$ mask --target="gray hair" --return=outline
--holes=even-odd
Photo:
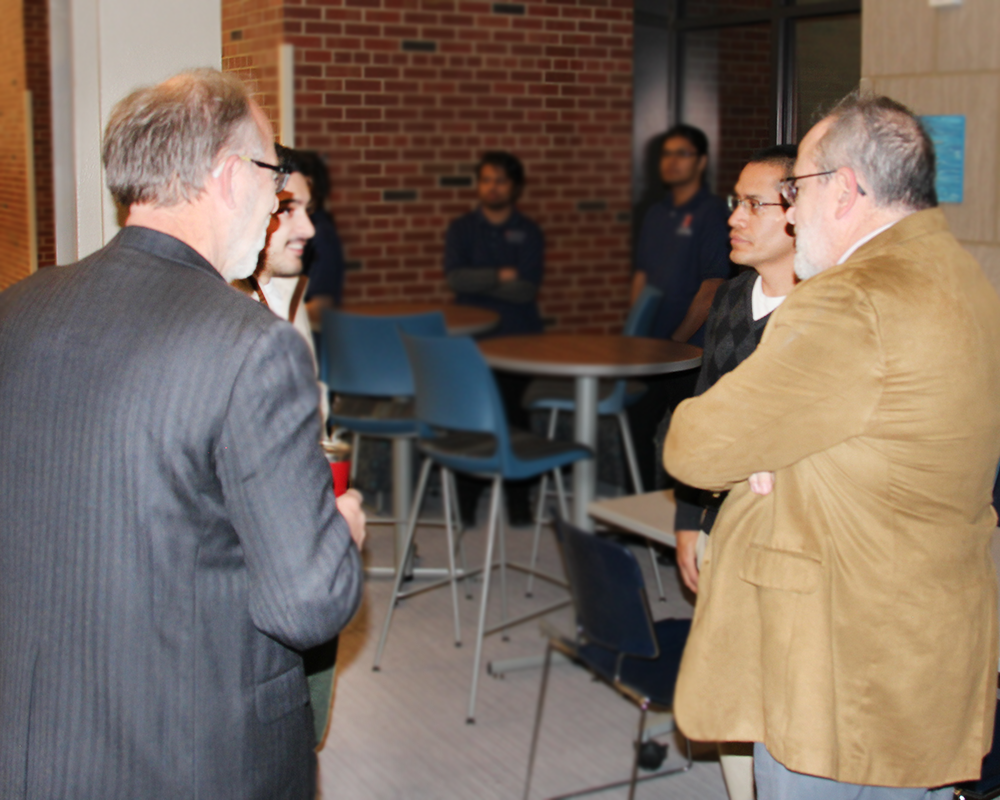
[[[136,203],[167,207],[195,200],[202,192],[205,180],[224,150],[248,145],[255,140],[249,91],[237,77],[211,69],[201,69],[179,74],[157,85],[136,90],[117,104],[113,110],[106,130],[102,154],[108,188],[116,201],[126,207]]]
[[[888,97],[853,92],[838,103],[828,116],[832,123],[817,145],[815,160],[818,170],[825,171],[849,166],[859,176],[859,181],[878,207],[900,206],[908,210],[931,208],[937,205],[934,146],[919,120],[907,107]]]

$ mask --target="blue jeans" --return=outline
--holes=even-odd
[[[762,743],[754,743],[754,771],[758,800],[859,800],[948,800],[953,797],[953,787],[934,789],[870,786],[840,782],[790,771],[773,758]]]

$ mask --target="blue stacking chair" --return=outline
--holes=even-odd
[[[531,744],[523,799],[528,800],[553,651],[559,652],[585,668],[640,708],[640,716],[630,779],[560,795],[556,800],[604,791],[629,785],[629,800],[634,798],[636,783],[690,770],[692,764],[691,749],[688,741],[686,764],[638,778],[639,757],[647,711],[670,710],[683,651],[690,628],[690,619],[669,619],[653,622],[641,570],[632,552],[622,544],[581,531],[558,518],[554,526],[562,555],[576,618],[576,638],[556,637],[550,639],[546,651]]]
[[[413,412],[413,379],[408,360],[399,335],[400,330],[431,336],[447,336],[443,314],[439,312],[401,316],[370,316],[339,311],[325,311],[323,315],[321,377],[335,396],[329,419],[332,424],[345,428],[354,434],[356,457],[359,436],[387,437],[416,435],[417,427]],[[357,460],[352,460],[352,471]]]
[[[620,380],[616,381],[601,381],[599,385],[598,415],[614,415],[618,422],[634,492],[639,495],[644,492],[626,408],[636,402],[646,392],[646,387],[639,382]],[[549,409],[548,437],[554,439],[559,411],[575,411],[575,400],[572,382],[563,380],[541,379],[532,382],[525,394],[524,404],[530,410]],[[623,335],[640,337],[649,334],[663,295],[661,291],[651,286],[645,286],[632,306],[624,326]],[[542,477],[534,540],[530,566],[535,566],[540,538],[542,499],[546,495],[547,477]],[[660,600],[666,600],[654,547],[647,544]],[[532,579],[529,575],[526,591],[530,596],[532,589]],[[561,493],[562,487],[557,482],[557,487]]]
[[[505,562],[502,513],[503,481],[529,479],[592,456],[590,449],[578,444],[552,441],[528,432],[509,428],[494,377],[474,341],[467,337],[439,338],[400,334],[409,356],[416,388],[416,416],[420,423],[418,446],[424,457],[406,540],[407,555],[412,547],[416,519],[432,464],[438,465],[446,476],[454,471],[492,479],[492,491],[475,654],[467,722],[474,722],[476,696],[484,637],[566,605],[566,600],[515,619],[508,619],[506,604],[506,566],[526,571],[526,566]],[[490,629],[485,628],[492,567],[500,566],[502,607],[502,622]],[[377,671],[403,580],[402,573],[397,575],[373,666]],[[445,497],[445,520],[450,536],[451,518],[449,503]],[[500,564],[493,564],[494,546],[499,540]],[[536,575],[564,586],[560,579],[536,571]],[[453,596],[456,590],[453,561],[451,581]],[[451,480],[442,480],[446,488]]]
[[[399,336],[399,330],[430,336],[447,336],[443,313],[437,312],[399,316],[370,316],[339,311],[323,311],[320,378],[334,395],[329,418],[330,423],[350,431],[353,439],[351,470],[352,483],[356,475],[362,437],[396,438],[417,436],[417,424],[413,414],[413,380],[407,356]],[[372,521],[386,523],[403,520],[380,518]],[[408,491],[410,487],[394,487],[394,491]]]

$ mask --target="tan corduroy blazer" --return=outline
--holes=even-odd
[[[913,213],[860,248],[849,260],[798,285],[771,318],[757,351],[703,395],[678,406],[663,454],[670,473],[694,487],[732,490],[719,515],[704,562],[694,622],[676,691],[675,710],[682,731],[693,739],[760,741],[791,770],[853,783],[926,788],[979,776],[981,758],[991,744],[997,668],[997,589],[988,543],[997,520],[989,502],[1000,446],[1000,300],[975,261],[950,234],[943,214],[936,209]],[[777,487],[766,498],[751,494],[746,479],[753,471],[775,471]]]

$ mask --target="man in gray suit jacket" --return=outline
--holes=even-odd
[[[314,738],[300,651],[332,638],[354,614],[361,596],[364,519],[356,493],[334,500],[328,466],[318,445],[317,391],[308,350],[293,327],[226,284],[253,271],[280,184],[270,125],[236,78],[201,70],[131,94],[113,112],[105,138],[104,159],[111,194],[130,210],[126,226],[106,247],[73,266],[45,269],[0,294],[0,745],[0,798],[313,798],[315,787]]]

